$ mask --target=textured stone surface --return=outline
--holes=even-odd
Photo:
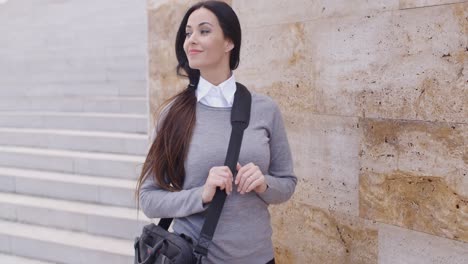
[[[148,13],[149,18],[148,22],[149,38],[148,36],[149,58],[149,85],[150,111],[153,115],[153,119],[155,119],[159,106],[168,98],[184,88],[184,79],[176,76],[175,71],[177,64],[175,53],[175,39],[178,28],[185,11],[190,5],[185,1],[172,1],[168,3],[165,1],[150,1]],[[153,122],[150,122],[150,127],[153,127]]]
[[[453,3],[457,3],[466,2],[466,0],[400,0],[399,3],[399,8],[402,9],[409,8],[424,7],[438,5],[448,4]]]
[[[305,21],[315,20],[328,17],[341,17],[349,15],[362,14],[367,14],[398,9],[399,4],[398,0],[387,0],[377,1],[355,0],[351,1],[333,0],[320,0],[316,1],[304,0],[294,0],[294,2],[286,0],[258,0],[254,1],[244,0],[238,0],[233,2],[233,6],[237,12],[242,25],[246,28]]]
[[[296,189],[295,198],[303,203],[324,209],[342,212],[351,215],[358,216],[358,185],[359,163],[360,131],[357,118],[308,114],[292,114],[286,107],[284,117],[288,129],[291,147],[295,162],[295,171],[299,178],[299,182]]]
[[[468,241],[468,177],[466,144],[468,136],[468,126],[443,123],[437,123],[414,121],[360,120],[363,131],[361,169],[359,195],[360,202],[359,207],[361,216],[369,219],[400,226],[458,240]]]
[[[274,244],[276,245],[276,257],[279,263],[321,263],[325,264],[356,263],[377,263],[378,245],[377,246],[378,234],[377,230],[372,223],[350,216],[316,208],[294,201],[287,202],[289,203],[270,207],[275,229],[273,237]]]
[[[464,264],[468,258],[468,244],[462,242],[441,238],[426,234],[388,225],[382,224],[379,227],[379,264]]]
[[[467,172],[468,154],[466,145],[468,140],[468,124],[443,123],[412,121],[367,119],[360,119],[360,125],[363,130],[363,135],[361,151],[361,165],[364,170],[379,173],[390,173],[394,171],[401,171],[424,176],[435,176],[442,177],[451,187],[464,196],[468,196],[468,181]]]
[[[466,49],[468,45],[466,35],[468,31],[467,13],[468,3],[433,7],[402,11],[392,19],[394,33],[391,39],[395,41],[394,51],[389,54],[393,57],[385,67],[391,66],[384,73],[383,82],[377,81],[376,85],[384,85],[383,89],[370,89],[362,92],[359,102],[366,110],[367,116],[441,121],[465,122],[468,115],[467,104],[468,100],[467,85],[468,80],[467,55]],[[415,17],[431,17],[431,20],[415,20]],[[399,64],[396,71],[392,69],[395,64]]]
[[[449,238],[464,241],[468,241],[468,197],[464,197],[458,194],[446,184],[442,178],[438,177],[420,177],[406,173],[396,172],[392,174],[362,173],[360,180],[360,210],[361,216],[373,220],[386,223],[393,224],[411,229]]]
[[[467,171],[468,155],[466,146],[468,139],[468,125],[464,124],[390,120],[364,119],[360,121],[363,131],[363,143],[360,155],[362,156],[361,163],[363,167],[370,168],[376,172],[386,173],[395,170],[405,171],[423,176],[439,176],[444,178],[450,186],[463,195],[468,197],[468,182]]]
[[[468,24],[465,19],[468,3],[381,13],[374,15],[362,15],[331,18],[251,28],[244,29],[244,47],[241,53],[240,79],[251,85],[255,89],[271,95],[291,111],[300,111],[351,116],[413,119],[420,120],[463,122],[468,114],[466,102],[468,102],[466,57],[467,38],[462,38],[467,32]],[[431,20],[418,20],[413,17],[431,17]]]
[[[315,73],[315,64],[313,63],[313,48],[309,39],[311,35],[310,25],[299,22],[295,23],[284,24],[255,28],[249,28],[243,31],[243,40],[240,65],[237,71],[239,77],[239,81],[245,83],[251,89],[269,95],[275,99],[285,110],[296,113],[310,113],[316,112],[315,100],[316,94],[314,85]]]

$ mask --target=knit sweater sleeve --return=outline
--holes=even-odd
[[[203,186],[201,186],[190,189],[173,192],[162,189],[159,185],[154,182],[154,175],[149,175],[141,186],[139,196],[141,208],[145,215],[149,218],[173,218],[184,217],[207,210],[207,205],[203,205],[202,198]],[[154,142],[159,126],[159,121],[154,130],[150,142]],[[161,120],[165,116],[163,111],[159,120]]]
[[[154,183],[153,177],[148,177],[144,182],[140,190],[140,195],[139,195],[141,207],[145,215],[150,218],[174,218],[187,216],[204,211],[207,207],[207,205],[203,205],[202,196],[203,186],[196,187],[191,189],[172,192],[162,189],[158,185]]]
[[[271,122],[269,131],[270,133],[270,165],[268,171],[265,176],[268,187],[264,193],[258,194],[259,197],[269,204],[277,204],[285,202],[291,197],[295,190],[297,179],[293,170],[293,161],[282,116],[279,108],[276,103],[273,102],[273,117]]]

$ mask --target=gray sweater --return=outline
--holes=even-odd
[[[258,194],[253,191],[242,195],[238,193],[233,185],[233,192],[227,198],[207,256],[203,263],[248,264],[263,264],[275,257],[271,239],[272,231],[268,205],[281,203],[287,201],[292,195],[295,189],[297,179],[294,174],[291,154],[280,110],[272,99],[263,95],[252,93],[252,107],[249,127],[245,130],[238,163],[242,165],[252,162],[257,165],[265,176],[269,187],[263,194]],[[202,204],[202,189],[210,169],[215,166],[223,166],[226,154],[231,131],[230,116],[230,108],[216,108],[197,103],[196,110],[196,124],[185,163],[186,175],[183,190],[178,192],[170,192],[160,189],[150,177],[143,183],[140,194],[141,207],[146,216],[150,218],[174,218],[173,231],[179,234],[183,233],[197,240],[204,221],[207,205]]]

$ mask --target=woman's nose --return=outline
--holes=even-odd
[[[189,38],[189,42],[192,43],[196,43],[197,37],[195,33],[191,33],[193,34],[190,34]]]

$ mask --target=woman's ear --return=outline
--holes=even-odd
[[[230,51],[234,48],[234,44],[230,39],[226,39],[225,44],[225,52],[229,52]]]

